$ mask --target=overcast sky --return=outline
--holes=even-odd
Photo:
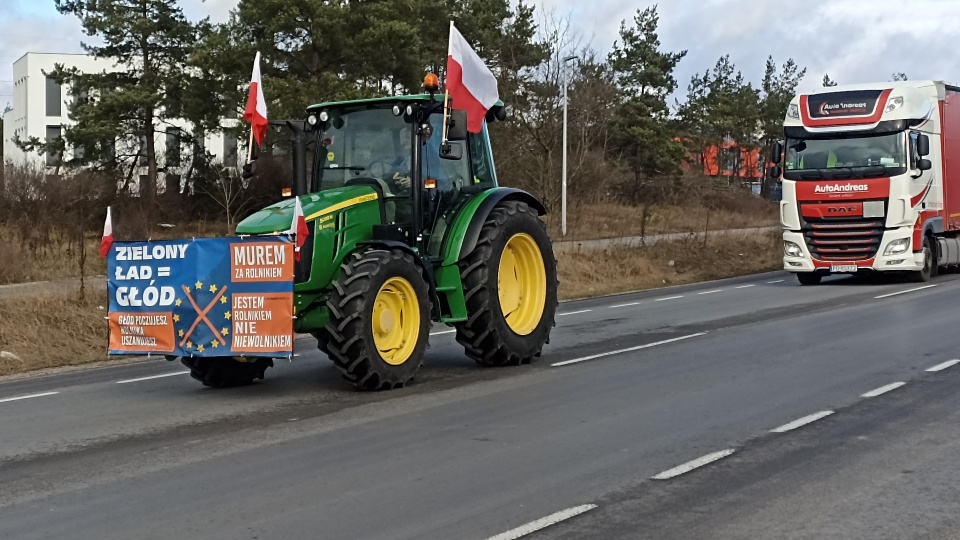
[[[939,79],[960,84],[960,23],[960,0],[808,0],[790,3],[780,0],[664,0],[659,3],[661,41],[665,50],[688,50],[676,73],[680,86],[677,95],[683,95],[692,74],[710,69],[721,55],[727,53],[748,80],[759,82],[767,55],[772,54],[779,64],[791,57],[809,70],[803,86],[819,86],[824,72],[842,84],[890,80],[893,72],[904,72],[912,79]],[[26,52],[81,52],[80,41],[85,38],[76,19],[58,14],[52,0],[0,0],[0,107],[11,100],[12,63]],[[597,49],[606,52],[616,38],[621,19],[631,20],[636,10],[654,3],[613,0],[526,0],[542,10],[575,21],[574,29]],[[194,20],[209,15],[214,22],[224,21],[237,0],[181,0],[187,15]]]

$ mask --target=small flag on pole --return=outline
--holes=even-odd
[[[111,215],[111,208],[108,206],[100,248],[99,254],[100,258],[106,258],[107,255],[113,242]]]
[[[486,113],[499,99],[496,78],[486,65],[456,28],[451,20],[448,50],[446,88],[453,101],[453,108],[467,111],[468,132],[479,133]]]
[[[247,102],[243,117],[243,119],[251,124],[252,136],[257,141],[258,146],[262,146],[264,137],[268,126],[267,111],[267,106],[263,94],[260,70],[260,54],[258,51],[255,58]]]
[[[309,230],[306,223],[305,218],[299,197],[294,197],[295,203],[295,207],[290,228],[287,233],[295,236],[295,260],[300,262],[300,255],[301,247],[305,242],[306,238],[309,234]]]

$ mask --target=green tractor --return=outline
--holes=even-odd
[[[522,190],[499,187],[486,124],[507,117],[501,101],[487,112],[481,133],[468,133],[466,113],[455,109],[444,115],[444,101],[433,86],[427,94],[317,104],[308,108],[306,121],[285,122],[293,131],[294,196],[299,196],[310,232],[295,268],[295,332],[312,334],[346,379],[361,391],[401,388],[412,380],[422,364],[433,321],[453,326],[467,356],[484,366],[521,365],[540,355],[555,323],[558,279],[552,243],[541,217],[546,211],[540,201]],[[195,378],[210,386],[231,386],[250,383],[273,364],[268,358],[252,359],[183,359]],[[289,229],[294,209],[292,197],[254,213],[236,227],[241,235],[271,235]],[[306,145],[311,138],[315,150],[308,161]]]

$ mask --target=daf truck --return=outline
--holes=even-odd
[[[783,236],[783,269],[795,273],[801,285],[817,285],[825,275],[870,272],[899,272],[916,281],[927,282],[943,268],[960,266],[960,88],[940,81],[901,81],[829,87],[795,96],[785,114],[783,140],[773,144],[768,175],[782,182],[780,213]]]

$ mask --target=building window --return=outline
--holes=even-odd
[[[62,135],[61,132],[61,126],[46,126],[46,140],[47,144],[50,144],[60,140]],[[61,162],[62,156],[62,152],[48,152],[46,154],[46,164],[49,166],[56,166]]]
[[[46,79],[46,115],[52,117],[60,117],[62,114],[62,86],[52,78],[48,76]]]
[[[224,166],[231,167],[235,167],[237,163],[237,154],[238,142],[235,137],[228,132],[225,132],[223,141],[224,145],[223,151],[224,157]]]
[[[166,164],[167,167],[179,167],[181,164],[181,132],[180,128],[173,127],[167,129],[166,134],[165,148]]]

